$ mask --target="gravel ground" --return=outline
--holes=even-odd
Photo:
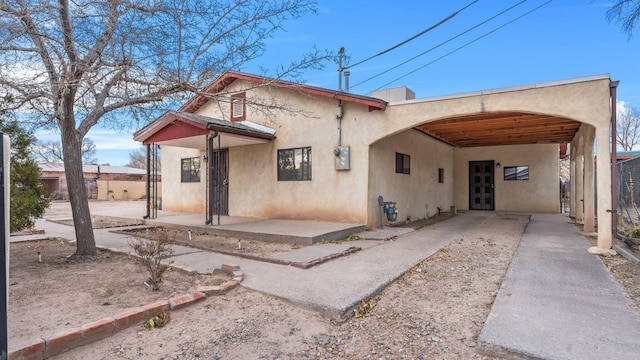
[[[214,297],[194,306],[171,313],[172,319],[166,327],[150,330],[131,328],[98,342],[60,355],[57,359],[328,359],[488,359],[496,357],[485,356],[476,346],[476,341],[528,220],[528,216],[516,215],[499,215],[484,224],[465,234],[408,272],[373,299],[368,299],[360,308],[362,316],[338,323],[279,299],[241,288],[236,289],[222,297]]]
[[[499,214],[482,225],[466,233],[392,283],[374,299],[367,299],[359,309],[362,316],[352,318],[342,323],[337,323],[318,314],[277,298],[239,287],[222,296],[209,298],[195,305],[170,313],[172,319],[165,327],[147,330],[140,326],[127,329],[103,340],[61,354],[53,359],[348,359],[497,359],[501,358],[486,353],[476,346],[476,341],[529,219],[526,215]],[[640,267],[617,255],[601,259],[626,290],[636,305],[640,309]],[[75,306],[54,310],[59,312],[72,311]],[[59,205],[60,214],[64,213],[63,205]]]

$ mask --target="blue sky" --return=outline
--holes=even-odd
[[[607,21],[606,12],[613,1],[587,0],[552,1],[529,14],[524,14],[543,4],[547,0],[528,0],[493,20],[385,74],[359,85],[355,85],[464,32],[521,1],[480,0],[445,23],[405,45],[388,53],[351,68],[351,92],[366,95],[379,88],[407,86],[421,98],[522,85],[610,73],[612,80],[620,80],[617,98],[627,106],[640,107],[640,27],[635,37],[629,38],[618,25]],[[319,0],[318,13],[285,24],[285,29],[267,42],[265,56],[244,66],[241,71],[260,74],[261,67],[273,70],[280,64],[285,65],[313,47],[337,50],[343,45],[350,59],[347,65],[356,63],[391,47],[417,34],[444,19],[474,1],[365,1]],[[119,133],[96,128],[87,134],[97,146],[97,157],[100,163],[123,165],[129,161],[129,152],[140,147],[131,139],[135,130]],[[327,64],[326,69],[309,71],[304,74],[305,81],[311,85],[334,89],[338,87],[337,64]],[[525,16],[499,29],[495,29],[521,16]]]

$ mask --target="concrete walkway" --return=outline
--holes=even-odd
[[[599,258],[586,252],[590,244],[568,220],[564,214],[535,214],[522,239],[478,341],[492,351],[549,359],[640,359],[640,314],[633,308],[630,300]],[[174,263],[206,272],[219,267],[223,263],[237,263],[246,276],[242,286],[273,295],[318,311],[332,318],[341,319],[347,317],[360,301],[376,294],[402,274],[458,237],[494,216],[493,212],[469,212],[410,233],[384,233],[398,229],[387,228],[383,231],[366,232],[361,235],[368,238],[399,236],[396,241],[373,240],[349,242],[338,244],[317,244],[282,255],[286,260],[305,261],[341,251],[351,246],[360,246],[364,250],[306,270],[201,251],[191,248],[176,246]],[[128,236],[104,230],[94,230],[99,245],[129,251]],[[46,235],[74,239],[73,227],[40,220],[36,227],[45,230]]]
[[[590,245],[587,239],[579,233],[574,225],[568,223],[566,217],[554,214],[535,214],[529,223],[479,338],[479,343],[497,349],[503,349],[523,355],[546,359],[640,359],[640,315],[637,309],[632,308],[632,302],[598,257],[587,253],[587,249]]]

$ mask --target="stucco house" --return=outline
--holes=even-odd
[[[205,90],[206,95],[194,97],[177,111],[169,111],[135,134],[134,139],[150,147],[161,146],[162,194],[163,210],[203,214],[208,224],[214,214],[237,216],[332,221],[365,224],[369,229],[380,225],[379,197],[396,203],[398,221],[417,220],[451,209],[526,212],[559,212],[559,146],[571,142],[572,197],[571,216],[585,224],[585,231],[594,231],[595,209],[593,159],[594,139],[598,142],[598,172],[598,246],[611,247],[611,219],[606,210],[611,209],[609,156],[611,105],[616,83],[604,75],[510,88],[423,99],[416,99],[412,91],[404,87],[379,91],[365,96],[230,71],[226,71]]]

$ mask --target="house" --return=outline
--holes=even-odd
[[[94,165],[83,165],[83,173],[87,189],[87,193],[90,199],[107,200],[118,200],[141,199],[145,197],[146,191],[147,170],[122,166]],[[64,165],[60,163],[39,163],[38,165],[41,171],[41,180],[47,187],[46,198],[59,198],[66,199],[68,194]]]
[[[133,139],[149,146],[160,146],[162,150],[161,166],[164,186],[162,192],[163,209],[181,212],[202,213],[209,224],[213,214],[236,216],[333,221],[365,224],[370,229],[380,224],[380,209],[397,208],[397,221],[417,220],[451,209],[526,212],[559,212],[559,155],[561,144],[571,143],[572,194],[571,216],[585,225],[585,231],[594,231],[595,212],[593,150],[596,142],[598,154],[608,155],[610,140],[611,100],[615,95],[615,83],[606,75],[417,100],[412,91],[404,87],[384,90],[365,96],[235,72],[228,70],[207,88],[177,111],[169,111],[135,134]],[[605,211],[611,208],[610,171],[598,171],[598,247],[611,247],[611,215]],[[598,169],[608,169],[608,157],[600,156]],[[577,206],[576,199],[584,199],[584,205]],[[386,215],[382,220],[385,225],[390,222]]]

